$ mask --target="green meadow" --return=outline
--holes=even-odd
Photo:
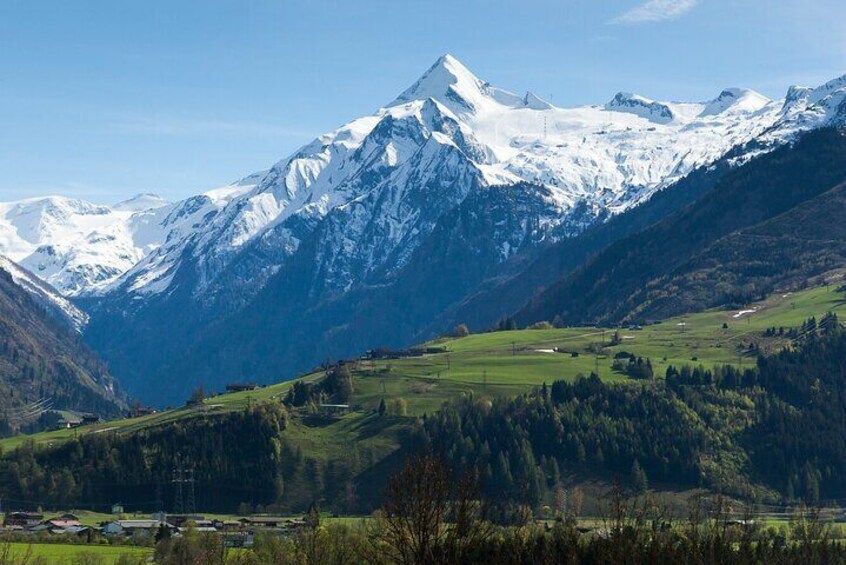
[[[399,441],[404,418],[375,419],[371,417],[382,399],[402,399],[406,417],[436,411],[444,402],[464,394],[487,395],[515,395],[542,384],[596,372],[606,381],[635,383],[625,375],[612,370],[614,355],[624,351],[651,360],[657,377],[662,377],[668,365],[702,365],[709,367],[716,364],[753,365],[757,353],[748,347],[753,343],[762,352],[775,351],[790,344],[786,339],[762,335],[768,327],[797,327],[813,315],[818,319],[828,311],[843,314],[846,301],[833,285],[791,293],[780,293],[740,310],[716,310],[682,316],[639,328],[601,328],[585,327],[505,331],[475,334],[460,338],[440,338],[426,344],[446,349],[443,353],[391,360],[357,360],[352,369],[354,392],[349,415],[317,423],[308,419],[294,419],[286,432],[287,439],[319,453],[343,447],[347,441],[368,440],[380,451],[390,451]],[[166,425],[186,418],[209,417],[283,397],[296,380],[315,381],[324,375],[318,372],[255,390],[209,397],[198,407],[182,407],[136,418],[112,421],[81,428],[0,439],[0,449],[10,450],[29,440],[41,445],[56,444],[81,434],[117,433],[126,435],[146,428]]]

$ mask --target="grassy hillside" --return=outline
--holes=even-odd
[[[446,348],[446,352],[411,358],[357,362],[353,371],[353,412],[318,429],[309,427],[309,434],[345,438],[355,427],[351,423],[365,421],[381,400],[401,397],[407,401],[409,417],[435,411],[446,401],[467,393],[510,396],[546,382],[597,372],[604,381],[627,382],[629,377],[611,370],[614,354],[623,351],[651,359],[659,377],[667,365],[753,365],[755,355],[747,347],[754,341],[762,352],[775,351],[788,343],[785,339],[765,337],[762,332],[771,327],[796,327],[812,316],[819,318],[828,311],[843,314],[846,300],[835,284],[793,293],[777,294],[739,310],[717,310],[677,317],[639,329],[586,327],[495,332],[435,340],[428,345]],[[296,380],[315,382],[323,376],[323,372],[314,372],[299,378],[251,391],[218,395],[207,399],[201,407],[183,407],[136,418],[116,420],[81,428],[0,439],[0,447],[6,452],[29,440],[39,444],[55,444],[80,435],[109,433],[126,434],[191,418],[208,417],[243,409],[252,404],[283,398]],[[298,424],[294,421],[290,439],[306,442],[306,438],[298,439]],[[615,332],[619,332],[620,344],[610,344]]]

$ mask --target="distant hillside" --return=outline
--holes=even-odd
[[[810,133],[791,146],[784,147],[727,173],[713,190],[688,207],[653,226],[614,243],[584,265],[537,296],[516,317],[523,322],[555,318],[568,323],[655,319],[721,305],[738,305],[754,301],[777,289],[799,287],[807,279],[844,265],[846,241],[838,211],[842,210],[846,175],[846,138],[840,130],[827,129]]]
[[[3,255],[0,255],[0,269],[8,273],[17,286],[25,290],[36,303],[56,320],[76,333],[80,333],[88,321],[88,316],[46,282]]]
[[[418,351],[388,351],[374,359],[360,359],[268,387],[208,397],[203,402],[133,418],[1,440],[0,479],[5,501],[20,500],[25,507],[46,506],[108,508],[118,499],[130,510],[149,510],[151,492],[159,492],[166,510],[175,509],[173,467],[188,461],[196,471],[196,502],[201,511],[233,512],[237,508],[285,514],[304,511],[316,501],[321,508],[345,514],[369,513],[380,501],[386,480],[406,454],[429,445],[457,468],[472,465],[485,473],[483,486],[502,503],[527,505],[538,510],[553,502],[558,485],[593,489],[593,508],[613,476],[630,485],[639,466],[655,490],[675,497],[683,506],[687,499],[679,489],[709,488],[730,495],[791,504],[844,496],[842,462],[846,447],[838,427],[843,418],[841,368],[846,342],[840,323],[846,304],[837,284],[785,295],[776,294],[742,312],[713,310],[627,330],[587,327],[523,329],[438,339]]]
[[[16,282],[8,271],[0,268],[0,433],[6,435],[25,429],[37,429],[40,421],[46,423],[42,415],[46,409],[86,411],[112,416],[118,414],[123,404],[116,390],[116,384],[103,363],[82,342],[80,337]]]

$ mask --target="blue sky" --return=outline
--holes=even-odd
[[[47,194],[64,194],[109,203],[142,192],[156,192],[173,200],[213,188],[270,165],[318,135],[392,100],[443,53],[452,53],[480,77],[508,90],[531,90],[561,106],[604,102],[623,89],[660,99],[703,100],[715,97],[724,86],[746,86],[778,98],[794,83],[814,85],[846,73],[846,4],[840,0],[500,0],[322,1],[67,1],[1,0],[0,15],[0,200]]]

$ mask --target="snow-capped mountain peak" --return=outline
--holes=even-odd
[[[478,78],[465,66],[452,55],[446,54],[441,57],[410,87],[392,102],[389,106],[395,106],[417,100],[434,99],[448,108],[457,115],[477,114],[484,111],[492,105],[500,105],[512,107],[522,107],[528,105],[528,100],[508,91],[494,87]]]
[[[791,142],[802,132],[822,127],[846,125],[846,75],[842,75],[815,88],[800,86],[791,86],[782,104],[778,118],[771,128],[756,140],[756,145],[760,151],[785,143]]]
[[[791,86],[786,97],[782,111],[785,118],[804,113],[810,113],[811,122],[815,119],[828,119],[838,112],[846,96],[846,74],[815,88],[800,86]]]
[[[438,59],[415,83],[394,100],[391,106],[404,104],[417,100],[435,99],[445,104],[457,107],[461,111],[474,111],[473,102],[479,100],[484,83],[474,75],[460,62],[449,54],[445,54]]]
[[[707,103],[701,115],[704,116],[717,115],[728,111],[735,112],[746,112],[750,113],[759,111],[764,108],[772,102],[772,100],[754,90],[741,88],[727,88],[722,91],[718,97]]]
[[[173,216],[203,218],[202,228],[193,232],[187,219],[181,237],[173,236],[108,288],[108,292],[155,293],[170,287],[181,264],[190,263],[195,295],[206,293],[234,260],[243,253],[274,259],[275,264],[263,273],[275,273],[324,220],[335,227],[322,229],[319,258],[323,281],[345,288],[376,273],[392,273],[430,231],[439,216],[478,187],[527,183],[540,187],[550,213],[544,229],[553,237],[573,234],[599,215],[621,212],[700,165],[715,160],[736,144],[747,141],[770,124],[776,111],[753,118],[730,111],[719,117],[701,116],[706,104],[665,103],[622,92],[605,107],[558,108],[530,92],[522,97],[487,83],[450,55],[444,55],[389,105],[319,137],[265,171],[174,208]],[[726,107],[746,99],[747,91],[736,90]],[[568,214],[581,209],[579,223],[572,223]],[[261,286],[263,278],[257,276],[250,284]]]
[[[673,111],[667,104],[655,101],[637,94],[626,92],[620,92],[615,95],[613,99],[605,105],[605,110],[629,113],[645,118],[650,121],[660,124],[666,124],[672,121],[675,117]]]
[[[120,202],[112,206],[113,210],[133,212],[156,209],[167,205],[171,203],[157,194],[149,193],[140,193],[129,199]]]
[[[807,100],[813,90],[812,88],[806,86],[796,85],[789,86],[789,88],[784,101],[783,111],[786,111],[798,102]]]

